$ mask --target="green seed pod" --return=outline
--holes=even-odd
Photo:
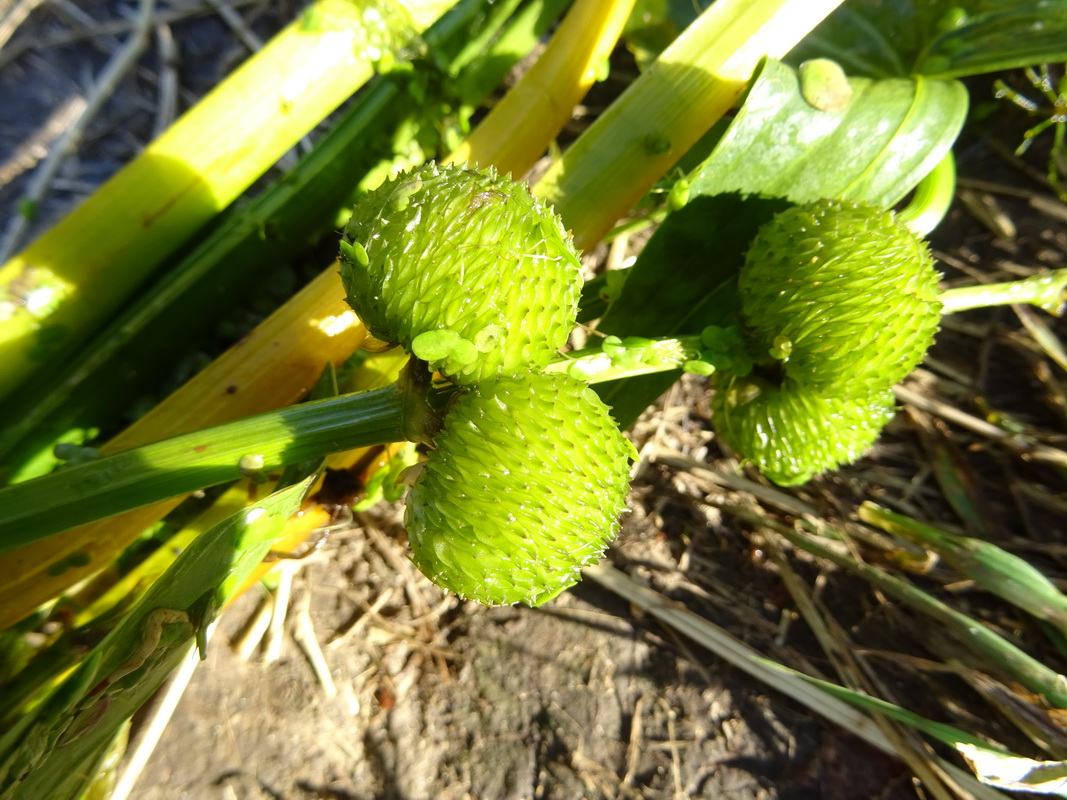
[[[492,376],[542,368],[564,344],[574,323],[581,286],[580,263],[570,237],[550,207],[530,195],[526,185],[497,175],[493,169],[479,171],[459,166],[439,166],[431,163],[389,181],[356,205],[341,244],[341,273],[350,303],[375,338],[404,347],[460,385],[471,385]]]
[[[578,581],[580,568],[595,562],[616,534],[629,484],[628,460],[636,455],[597,395],[585,383],[561,374],[532,373],[521,378],[494,378],[458,396],[446,414],[443,428],[408,495],[405,519],[416,566],[439,586],[484,604],[543,603]]]
[[[742,317],[752,337],[757,361],[764,364],[779,361],[786,377],[817,390],[855,395],[880,391],[904,378],[922,359],[938,328],[941,309],[937,286],[939,278],[926,245],[887,211],[857,203],[826,200],[786,209],[761,228],[749,250],[739,280]]]
[[[858,458],[871,446],[894,415],[893,392],[886,389],[854,398],[819,392],[787,380],[779,387],[752,376],[743,378],[728,378],[720,382],[713,400],[713,417],[717,431],[723,440],[742,457],[754,463],[767,478],[782,486],[803,484],[815,475]]]

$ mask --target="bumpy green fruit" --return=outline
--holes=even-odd
[[[596,561],[616,534],[629,484],[628,460],[636,455],[615,424],[602,400],[584,383],[562,374],[532,373],[521,378],[494,378],[455,398],[432,450],[408,495],[405,520],[416,565],[435,583],[461,596],[487,604],[543,603],[578,581],[580,568]]]
[[[858,458],[871,446],[894,414],[893,393],[889,388],[852,398],[819,392],[788,380],[777,386],[756,377],[727,378],[720,383],[713,400],[713,413],[717,432],[728,445],[746,459],[755,463],[767,478],[782,486],[802,484],[815,475]]]
[[[887,211],[858,203],[824,200],[784,210],[761,228],[751,246],[739,278],[742,318],[754,341],[756,361],[780,361],[785,375],[804,387],[850,395],[880,391],[904,378],[922,359],[938,328],[941,309],[937,286],[939,278],[926,245]]]
[[[429,164],[387,182],[356,205],[341,246],[341,273],[350,304],[375,338],[402,346],[461,385],[471,385],[492,376],[542,368],[565,343],[574,322],[581,285],[580,263],[569,235],[549,206],[531,196],[526,186],[487,170]]]

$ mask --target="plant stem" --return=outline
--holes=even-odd
[[[998,305],[1021,304],[1031,304],[1039,307],[1051,314],[1058,316],[1062,311],[1067,295],[1067,269],[1057,269],[1017,281],[979,285],[950,289],[941,293],[944,315],[972,309]]]
[[[417,405],[404,405],[411,395],[399,385],[292,406],[166,439],[60,469],[46,476],[0,489],[0,553],[30,545],[60,532],[154,503],[247,476],[251,471],[264,476],[288,465],[346,450],[408,439],[416,423]],[[699,352],[698,337],[658,341],[642,339],[621,340],[605,351],[584,351],[559,362],[553,367],[594,383],[675,369]],[[39,553],[45,565],[69,560],[71,553]],[[439,405],[452,390],[448,387],[434,402]]]
[[[842,0],[719,0],[702,13],[548,171],[535,187],[535,192],[551,202],[574,233],[576,245],[584,250],[596,243],[739,98],[762,57],[782,57],[837,6]]]
[[[655,340],[636,337],[606,342],[603,347],[595,347],[567,354],[563,360],[555,362],[547,368],[551,371],[565,372],[573,377],[592,383],[604,382],[679,369],[688,361],[699,359],[701,350],[700,336],[672,338]]]
[[[344,0],[320,0],[180,119],[72,213],[0,269],[0,397],[4,397],[37,370],[54,364],[54,358],[67,354],[118,307],[153,269],[199,228],[243,192],[319,122],[372,76],[375,67],[366,44],[377,37],[385,50],[405,45],[443,11],[442,0],[423,0],[407,9],[396,3],[397,30],[387,32],[357,5]]]
[[[897,215],[916,236],[924,237],[936,228],[947,213],[955,196],[956,182],[955,160],[951,149],[928,175],[923,178],[916,188],[912,201]]]
[[[522,176],[532,167],[542,152],[530,143],[543,141],[543,131],[550,131],[553,138],[571,117],[573,108],[586,94],[594,81],[598,64],[608,58],[633,8],[634,0],[580,0],[566,17],[545,51],[514,87],[494,108],[467,140],[445,162],[481,163],[476,157],[479,152],[493,151],[492,165],[501,173]],[[532,138],[528,122],[531,117],[541,120]],[[492,149],[486,146],[491,142],[497,143]]]

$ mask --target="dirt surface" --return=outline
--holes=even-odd
[[[720,797],[776,800],[925,797],[908,767],[728,664],[674,629],[589,580],[543,608],[485,608],[444,595],[410,565],[395,507],[382,506],[358,517],[313,557],[292,564],[289,612],[280,638],[242,655],[237,652],[265,595],[248,595],[226,615],[132,796],[146,800],[260,798],[441,798]],[[717,446],[709,419],[707,382],[687,377],[632,432],[642,454],[622,534],[607,559],[636,583],[650,588],[775,660],[836,681],[839,674],[803,617],[786,579],[796,574],[881,695],[921,714],[972,729],[1034,756],[1064,751],[1064,742],[1036,748],[988,698],[1010,683],[997,673],[984,684],[967,667],[974,657],[923,618],[844,571],[795,551],[722,505],[792,524],[796,518],[720,477],[737,473],[736,461]],[[900,415],[869,459],[782,497],[812,505],[820,522],[852,524],[860,501],[872,499],[915,516],[1006,543],[1056,576],[1064,576],[1063,477],[1057,470],[911,406]],[[1021,318],[1004,309],[969,313],[949,322],[923,371],[910,383],[980,416],[992,408],[1050,447],[1065,444],[1063,374],[1027,336]],[[1050,190],[1007,155],[1026,122],[1002,113],[1010,129],[968,139],[959,150],[961,176],[996,184],[970,188],[1017,226],[1011,237],[960,201],[934,238],[950,283],[1008,279],[1065,262],[1067,217],[1034,208],[1033,196],[1052,202]],[[58,106],[100,69],[118,40],[95,34],[84,19],[74,44],[27,45],[22,34],[44,40],[80,28],[67,7],[36,11],[7,51],[0,75],[0,165],[12,165]],[[154,47],[114,94],[38,207],[37,230],[81,198],[147,139],[161,112],[154,104],[163,61]],[[178,44],[183,107],[225,73],[245,52],[233,29],[209,12],[171,25]],[[911,571],[915,580],[1043,655],[1050,647],[1020,615],[940,567]],[[979,518],[961,517],[934,465],[938,456],[955,464]],[[33,173],[11,167],[0,189],[1,217],[9,220]],[[293,11],[242,5],[242,18],[264,38]],[[860,540],[869,559],[890,565],[903,551],[874,547],[870,537]],[[118,3],[79,3],[95,20],[122,17]],[[315,650],[321,651],[328,677],[312,668]],[[691,468],[694,464],[719,468],[720,478]],[[1042,318],[1061,339],[1064,325]]]
[[[337,692],[330,697],[300,650],[288,640],[278,662],[241,661],[225,643],[225,627],[186,693],[137,792],[142,798],[331,798],[734,797],[738,798],[909,797],[910,775],[899,766],[712,658],[588,582],[541,610],[522,607],[488,609],[450,599],[411,570],[401,544],[385,535],[360,531],[303,574],[294,604],[308,607]],[[249,612],[251,600],[226,618],[229,629]],[[863,753],[863,774],[848,765]],[[842,772],[850,788],[840,791]]]

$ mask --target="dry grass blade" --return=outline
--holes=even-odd
[[[749,523],[778,534],[795,546],[819,558],[823,558],[860,576],[873,587],[903,602],[926,616],[937,625],[937,635],[948,634],[1031,690],[1040,694],[1053,706],[1067,709],[1067,678],[1041,662],[990,628],[930,594],[880,568],[857,560],[851,554],[839,552],[817,537],[793,528],[739,506],[716,502],[718,507]],[[837,539],[848,539],[839,533]]]
[[[770,546],[773,558],[784,582],[804,619],[833,665],[844,686],[874,696],[885,697],[884,687],[874,688],[872,676],[863,670],[854,651],[854,646],[840,625],[822,609],[807,587],[792,568],[788,558],[773,541]],[[954,795],[943,779],[942,773],[931,752],[917,736],[900,724],[877,714],[872,714],[872,719],[891,744],[896,754],[905,761],[927,791],[941,800],[952,800]]]
[[[6,44],[14,33],[36,7],[41,4],[42,0],[20,0],[10,5],[5,5],[0,11],[2,15],[0,19],[0,50]]]
[[[925,395],[903,385],[899,385],[893,388],[896,396],[901,402],[913,405],[988,438],[1002,442],[1007,446],[1025,458],[1049,463],[1062,468],[1067,467],[1067,452],[1044,444],[1030,442],[1015,434],[966,412],[953,405]]]
[[[765,659],[759,653],[693,612],[650,589],[638,585],[626,574],[606,565],[602,564],[585,569],[585,576],[615,593],[745,672],[799,702],[817,714],[841,726],[886,753],[899,756],[892,743],[869,716],[818,689],[789,670]],[[959,767],[937,758],[940,768],[972,797],[978,800],[1003,800],[1002,794],[983,785]]]
[[[1026,561],[989,542],[953,534],[881,508],[868,501],[861,505],[858,512],[861,519],[886,531],[933,551],[980,587],[997,595],[1056,627],[1067,637],[1067,597],[1045,576]]]
[[[155,0],[142,0],[138,9],[135,28],[122,48],[115,53],[102,72],[76,118],[54,145],[43,163],[35,173],[23,201],[35,206],[42,200],[65,160],[72,155],[87,127],[114,92],[118,84],[133,67],[149,43],[152,23],[155,7]],[[6,262],[19,244],[30,223],[28,215],[16,215],[9,224],[0,243],[0,263]]]

